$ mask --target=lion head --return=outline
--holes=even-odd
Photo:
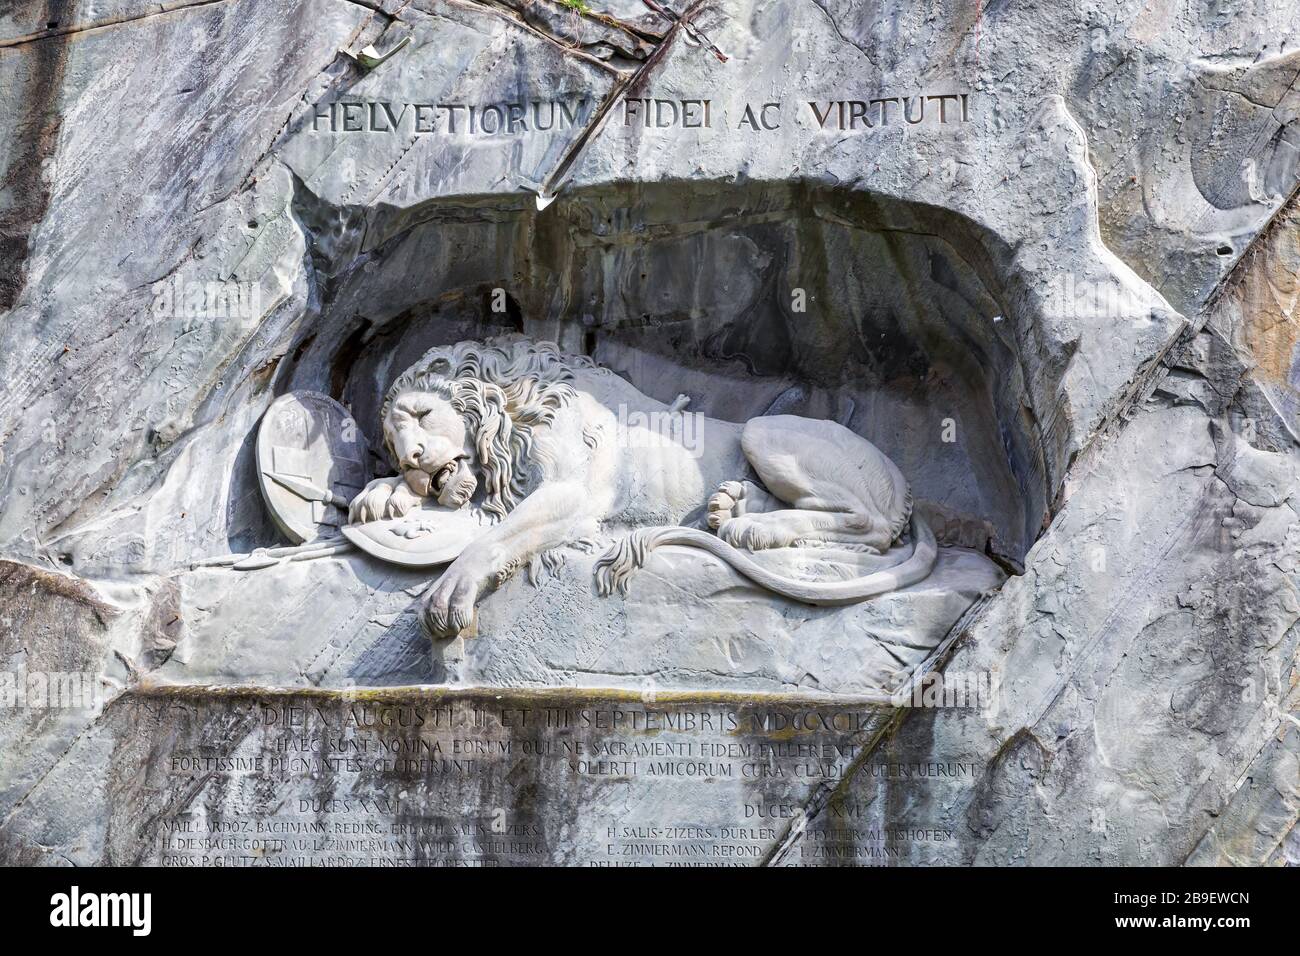
[[[576,395],[570,383],[575,365],[590,361],[562,355],[555,345],[518,338],[434,347],[397,379],[387,393],[381,414],[385,445],[410,488],[421,496],[434,495],[443,506],[460,507],[472,498],[482,477],[484,510],[498,518],[504,517],[526,493],[534,429],[550,424],[556,412]]]

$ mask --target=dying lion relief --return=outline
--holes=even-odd
[[[818,605],[847,605],[918,582],[928,575],[938,555],[934,536],[915,509],[907,482],[896,466],[869,441],[836,423],[780,414],[735,423],[691,415],[686,395],[666,407],[587,358],[565,355],[553,345],[520,337],[496,342],[466,342],[432,349],[389,388],[379,424],[397,475],[372,480],[349,500],[342,537],[368,554],[411,567],[447,564],[424,600],[422,619],[434,638],[453,637],[470,627],[478,600],[535,560],[566,547],[594,547],[601,537],[615,541],[594,567],[598,591],[627,590],[632,572],[646,563],[655,548],[673,544],[706,551],[777,597]],[[264,489],[279,487],[341,512],[345,503],[336,490],[308,484],[264,466]],[[338,552],[340,546],[327,536],[296,556]],[[664,551],[658,561],[673,574],[673,551]]]

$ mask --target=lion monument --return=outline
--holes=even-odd
[[[619,540],[595,565],[599,593],[626,591],[629,577],[658,546],[676,545],[705,550],[763,588],[789,599],[816,605],[846,605],[915,583],[928,575],[936,560],[936,539],[913,507],[909,486],[893,462],[868,441],[836,422],[783,415],[756,417],[742,424],[695,416],[692,441],[682,440],[685,395],[667,407],[586,357],[563,354],[554,344],[515,337],[432,348],[387,391],[381,414],[384,442],[400,473],[372,481],[349,503],[350,523],[397,518],[434,501],[449,509],[479,508],[487,518],[483,532],[462,549],[425,595],[421,614],[432,637],[451,637],[470,627],[479,597],[549,550],[611,534]],[[808,572],[808,559],[835,559],[830,581]]]

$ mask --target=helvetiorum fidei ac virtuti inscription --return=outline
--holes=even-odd
[[[170,865],[736,865],[1279,862],[1296,859],[1297,422],[1293,299],[1297,114],[1295,24],[1281,11],[1087,5],[763,3],[354,3],[296,0],[3,17],[0,35],[6,189],[0,262],[0,861]]]

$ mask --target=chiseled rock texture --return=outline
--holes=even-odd
[[[771,693],[802,691],[848,696],[891,694],[905,685],[913,669],[930,657],[973,601],[1002,584],[1003,575],[987,558],[969,549],[944,548],[930,577],[912,587],[848,608],[819,608],[765,599],[759,589],[707,555],[684,548],[650,561],[630,594],[598,597],[592,588],[594,556],[569,548],[554,573],[521,574],[482,601],[472,633],[432,645],[418,620],[418,598],[430,575],[351,558],[286,564],[259,574],[212,568],[183,576],[178,591],[180,623],[175,650],[153,678],[182,685],[258,683],[273,687],[330,688],[424,684],[511,687],[577,687],[742,690]],[[304,628],[301,613],[268,613],[288,596],[296,607],[311,608],[312,626]]]
[[[1300,201],[1300,27],[1289,4],[854,2],[843,0],[594,1],[582,12],[549,0],[315,0],[148,3],[48,0],[0,13],[0,658],[8,671],[95,672],[97,699],[66,711],[0,710],[0,860],[49,863],[150,860],[123,835],[159,791],[183,805],[195,792],[166,789],[144,733],[215,750],[251,734],[238,707],[183,726],[131,688],[259,684],[294,693],[433,682],[506,688],[653,688],[855,695],[919,665],[991,677],[991,707],[876,710],[843,774],[809,786],[735,784],[715,807],[702,786],[646,802],[646,819],[716,818],[763,799],[799,805],[748,862],[852,861],[805,852],[850,804],[877,828],[944,828],[952,839],[908,842],[891,863],[1295,864],[1300,755],[1297,705]],[[484,605],[477,634],[429,650],[411,612],[424,577],[339,558],[235,582],[236,572],[190,569],[197,560],[279,543],[257,489],[252,447],[259,416],[279,393],[310,388],[343,401],[372,440],[384,388],[430,345],[515,330],[594,357],[661,401],[689,393],[693,410],[736,421],[771,410],[836,419],[867,436],[899,464],[940,535],[958,587],[864,604],[841,619],[761,600],[704,559],[687,595],[649,569],[627,600],[602,606],[582,590],[590,560],[576,551],[546,580],[516,579]],[[508,127],[449,136],[418,103],[495,105]],[[857,771],[920,762],[963,767],[939,779]],[[655,127],[657,119],[708,99],[710,125]],[[573,795],[619,813],[610,794],[587,782]],[[372,71],[351,54],[406,46]],[[586,851],[561,839],[548,858],[579,863]],[[373,103],[353,130],[340,102]]]

